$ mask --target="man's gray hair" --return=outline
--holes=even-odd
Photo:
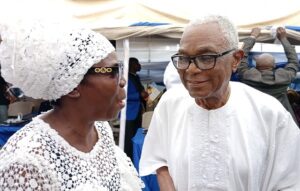
[[[187,26],[188,27],[192,26],[199,25],[203,24],[216,22],[219,26],[221,30],[224,35],[225,39],[227,40],[230,47],[231,48],[238,48],[238,41],[239,43],[238,33],[234,24],[227,18],[223,16],[217,15],[209,15],[200,19],[196,19],[191,21],[190,22]]]

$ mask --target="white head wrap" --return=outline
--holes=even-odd
[[[33,24],[23,23],[19,23],[15,26],[5,25],[0,25],[0,30],[2,41],[0,45],[0,55],[1,73],[6,81],[22,89],[25,95],[36,99],[55,100],[67,94],[77,87],[90,67],[108,56],[108,54],[115,50],[109,41],[100,34],[88,29],[76,29],[52,23],[51,24],[38,22]]]

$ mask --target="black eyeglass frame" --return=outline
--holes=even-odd
[[[209,70],[214,68],[216,64],[217,60],[217,58],[221,57],[228,54],[233,51],[237,49],[234,48],[229,50],[228,50],[218,54],[208,54],[192,56],[188,56],[180,55],[176,54],[172,56],[171,57],[172,62],[175,68],[180,70],[184,70],[188,69],[191,63],[192,60],[193,62],[198,69],[203,70]],[[210,57],[214,59],[214,63],[211,67],[207,68],[201,68],[198,61],[195,60],[198,58],[203,58],[206,57]],[[175,65],[174,59],[177,58],[183,58],[188,59],[188,63],[190,64],[184,65],[187,67],[183,67],[179,68],[176,63]],[[204,59],[199,59],[202,60]],[[201,64],[201,61],[200,62]]]

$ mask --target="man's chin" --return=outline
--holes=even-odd
[[[199,99],[203,99],[207,98],[208,94],[205,94],[202,90],[201,92],[197,91],[189,91],[189,94],[191,97],[197,99],[195,98]]]

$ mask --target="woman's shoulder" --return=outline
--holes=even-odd
[[[101,137],[108,138],[112,139],[113,141],[113,134],[112,129],[110,125],[107,121],[96,121],[95,124],[96,130],[97,128],[98,133]]]
[[[144,184],[140,177],[139,176],[130,158],[117,146],[115,146],[115,150],[116,156],[118,163],[119,168],[121,177],[121,184],[122,190],[126,191],[133,190],[142,190],[143,187],[144,189]]]
[[[45,157],[40,157],[44,151],[45,146],[42,146],[46,144],[44,137],[43,139],[44,135],[42,131],[40,131],[39,125],[43,125],[42,122],[34,120],[28,124],[15,133],[8,141],[3,147],[0,151],[0,173],[9,173],[10,169],[13,168],[20,171],[26,171],[26,172],[30,169],[33,171],[37,170],[37,171],[45,172],[50,170],[44,165],[46,161]],[[31,171],[27,173],[31,174]]]
[[[44,147],[49,143],[45,140],[52,140],[51,136],[47,133],[47,129],[46,125],[42,120],[38,119],[33,119],[32,121],[19,130],[14,134],[10,137],[6,144],[3,147],[0,152],[0,158],[10,155],[18,155],[22,156],[27,155],[33,156],[37,154],[39,149]]]
[[[5,147],[1,149],[0,154],[0,177],[5,177],[0,183],[0,187],[6,190],[13,190],[18,188],[29,189],[39,187],[43,190],[58,190],[59,184],[54,172],[47,163],[47,161],[43,160],[34,153],[36,152],[29,152],[25,150],[29,150],[34,151],[29,144],[33,144],[21,139],[18,143],[23,142],[23,146],[18,145],[13,145],[11,140]],[[13,146],[17,146],[16,150],[12,148]],[[26,178],[24,178],[24,174],[26,174]]]
[[[113,136],[112,130],[108,122],[104,121],[98,121],[94,123],[98,132],[102,138],[104,143],[109,144],[107,146],[113,149],[113,152],[117,161],[119,170],[120,171],[121,181],[121,187],[123,191],[140,190],[144,187],[144,185],[139,176],[131,161],[131,159],[127,157],[127,155],[117,146],[116,146],[114,141]]]
[[[25,145],[27,147],[31,145],[29,143],[34,140],[35,141],[37,141],[36,137],[40,136],[39,135],[39,132],[38,134],[34,131],[36,131],[35,126],[36,128],[36,124],[32,122],[30,122],[30,123],[21,128],[15,133],[10,137],[4,146],[3,149],[6,150],[7,147],[12,147],[11,149],[7,149],[7,150],[11,151],[18,150],[22,149]]]

